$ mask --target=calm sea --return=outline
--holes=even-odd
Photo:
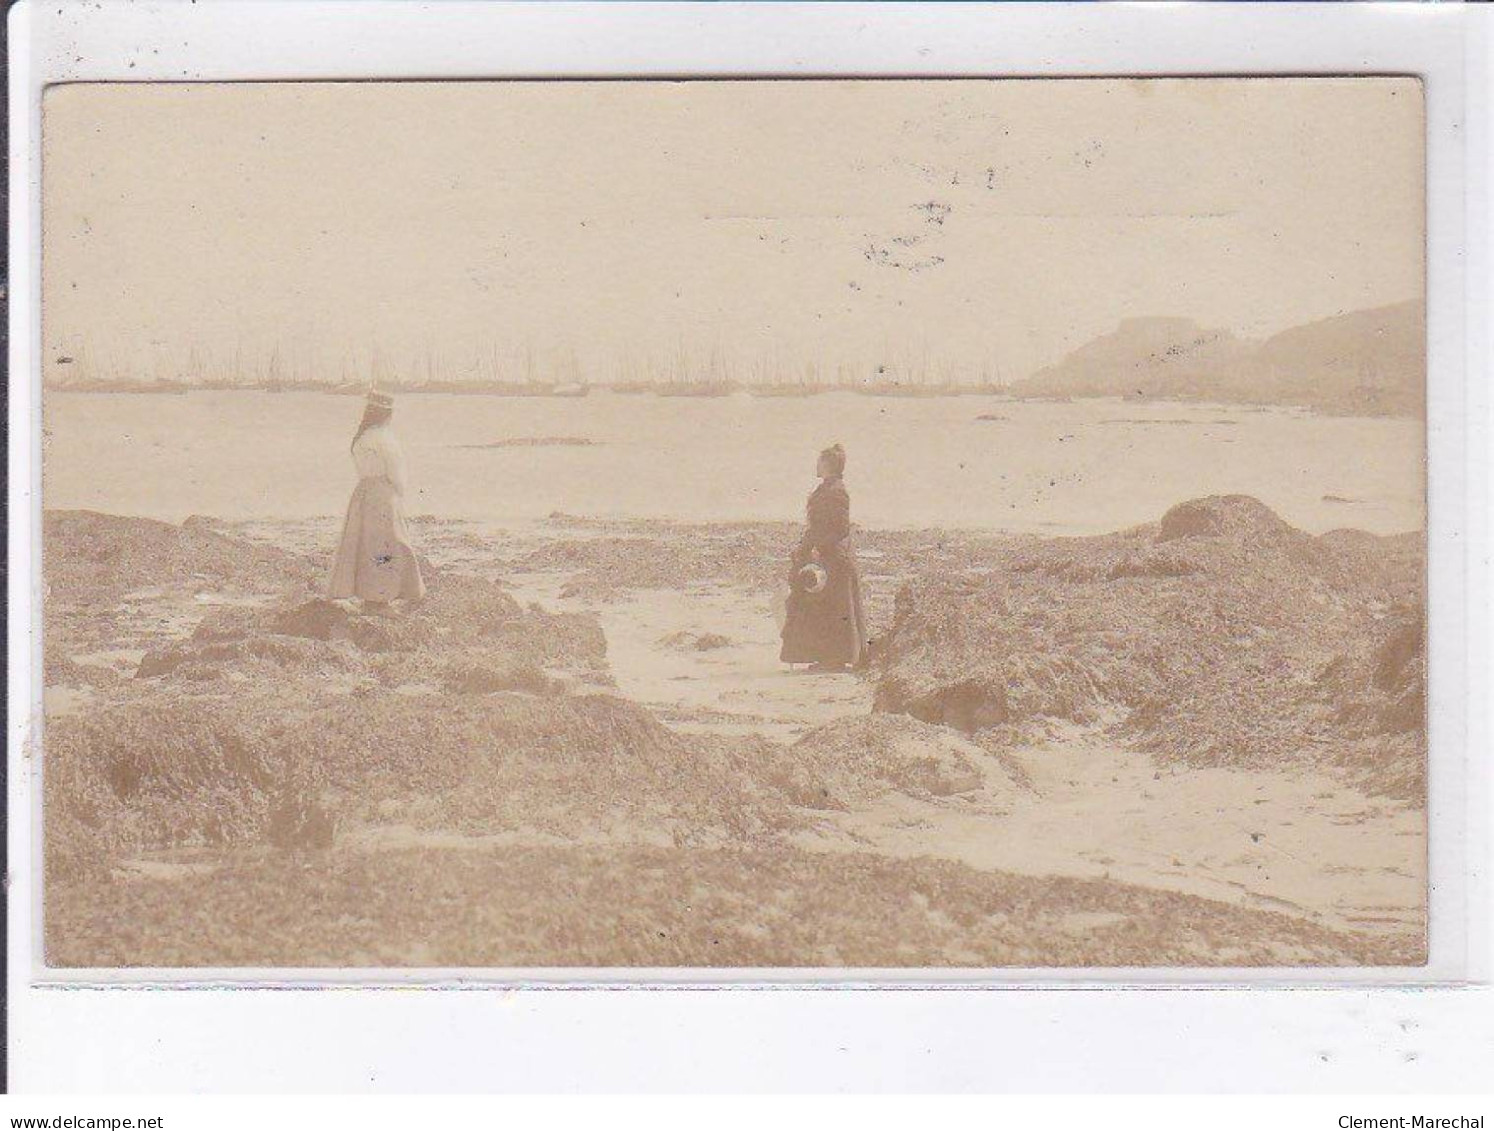
[[[1316,532],[1347,525],[1385,534],[1422,528],[1424,430],[1417,420],[1326,417],[1301,411],[1114,402],[1017,403],[986,397],[883,398],[840,393],[809,397],[661,397],[600,392],[574,399],[427,395],[401,396],[395,418],[411,464],[410,512],[490,523],[518,523],[561,511],[571,515],[709,520],[799,520],[820,447],[840,441],[850,454],[847,475],[856,523],[872,527],[938,526],[1047,533],[1093,533],[1151,520],[1182,499],[1218,493],[1254,494],[1295,525]],[[358,398],[310,393],[219,392],[113,395],[47,393],[44,505],[180,520],[196,513],[230,520],[299,518],[342,513],[355,478],[347,447],[363,405]],[[590,441],[583,445],[483,446],[525,439]]]

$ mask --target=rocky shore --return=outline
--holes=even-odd
[[[46,514],[45,910],[47,959],[55,965],[918,966],[1411,964],[1423,959],[1425,742],[1421,540],[1295,531],[1255,500],[1231,496],[1184,503],[1144,527],[1095,538],[1040,539],[922,531],[865,532],[860,541],[876,654],[867,672],[821,680],[776,671],[769,607],[793,528],[780,524],[605,523],[556,515],[545,531],[512,536],[445,523],[418,526],[431,594],[400,617],[373,617],[318,598],[328,533],[316,524],[165,523],[78,511]],[[1209,840],[1201,797],[1255,822]],[[1292,836],[1320,852],[1270,858]]]

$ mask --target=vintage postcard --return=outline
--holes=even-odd
[[[1424,113],[1414,78],[77,84],[50,89],[43,110],[44,946],[51,968],[744,968],[1405,967],[1427,960]]]

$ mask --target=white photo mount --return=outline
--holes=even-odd
[[[209,986],[338,987],[349,1019],[387,1010],[375,987],[506,988],[549,986],[946,988],[949,1008],[996,987],[1024,988],[1018,1013],[1050,1006],[1074,1019],[1100,1016],[1125,988],[1218,986],[1206,995],[1177,993],[1161,1014],[1136,1000],[1151,1026],[1249,986],[1262,1015],[1323,1001],[1306,988],[1352,989],[1364,999],[1414,986],[1467,995],[1490,979],[1490,847],[1488,379],[1488,19],[1482,8],[1457,5],[1209,5],[1122,6],[911,4],[443,4],[206,0],[150,6],[22,3],[11,12],[12,273],[10,422],[10,984],[17,1079],[63,1081],[57,1050],[81,1039],[96,1049],[119,1048],[124,1025],[176,1027],[206,1004],[236,1025],[243,997],[203,990]],[[781,77],[1261,76],[1358,74],[1419,76],[1427,94],[1428,326],[1430,959],[1426,967],[1401,969],[1001,970],[977,977],[940,971],[781,970],[414,971],[365,970],[55,971],[40,965],[39,860],[40,480],[40,109],[46,86],[69,82]],[[277,990],[256,1012],[266,1024],[294,1026],[309,997]],[[143,1049],[97,1069],[99,1081],[166,1069]],[[304,1070],[267,1039],[248,1060],[289,1079]],[[999,1038],[1011,1056],[1040,1056],[1015,1032]],[[480,1026],[464,995],[450,996],[450,1011]],[[216,1079],[247,1081],[248,1064],[224,1065]],[[141,994],[140,986],[180,986],[180,995]],[[644,1013],[684,999],[654,994]],[[395,1071],[414,1082],[419,1057]]]

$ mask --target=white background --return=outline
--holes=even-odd
[[[40,92],[46,82],[91,79],[576,76],[581,75],[919,75],[1409,73],[1426,77],[1429,130],[1429,261],[1433,959],[1432,979],[1488,981],[1489,848],[1487,379],[1487,10],[1456,5],[716,5],[391,3],[200,0],[151,4],[27,2],[11,11],[12,283],[10,675],[11,1085],[21,1091],[645,1089],[1434,1090],[1486,1087],[1494,1060],[1494,1012],[1488,987],[1130,990],[1091,988],[840,991],[825,989],[558,990],[126,989],[36,987],[34,724],[39,706],[36,551],[38,129]]]

